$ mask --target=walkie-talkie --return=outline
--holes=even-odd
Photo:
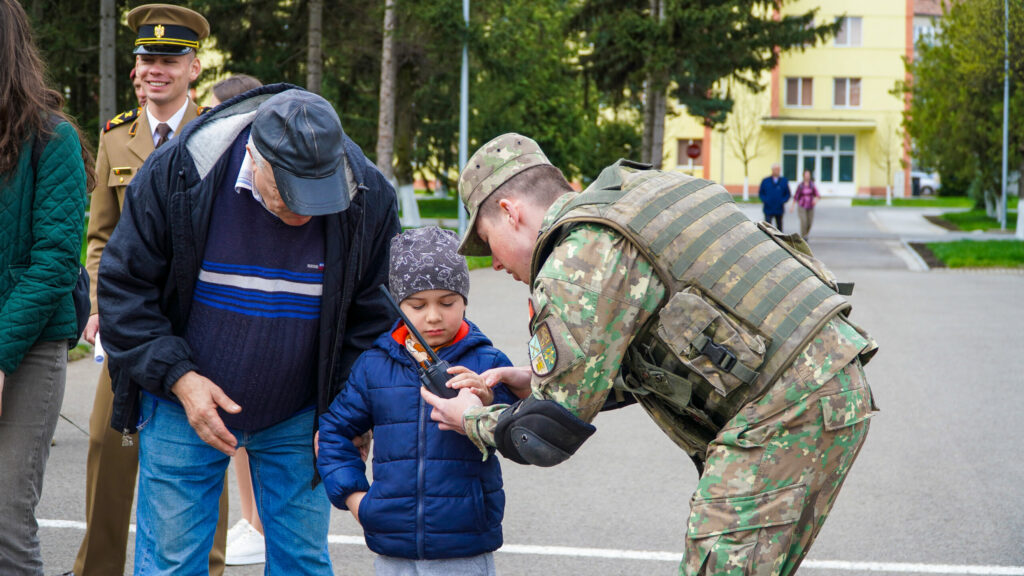
[[[447,381],[453,377],[447,372],[450,366],[447,362],[440,359],[435,352],[426,342],[415,327],[405,315],[387,287],[383,284],[379,287],[385,295],[387,300],[399,315],[415,339],[425,350],[430,358],[430,363],[425,369],[417,362],[421,384],[434,394],[443,398],[453,398],[458,395],[458,390],[446,386]]]

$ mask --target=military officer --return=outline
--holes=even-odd
[[[137,35],[134,52],[136,56],[135,80],[140,81],[146,97],[145,105],[120,114],[105,124],[97,155],[97,183],[92,193],[87,234],[87,269],[90,275],[92,311],[84,336],[93,343],[99,327],[96,291],[98,267],[105,246],[119,220],[126,189],[149,155],[158,147],[177,136],[186,124],[203,112],[187,95],[189,84],[196,80],[202,68],[196,53],[200,42],[209,35],[209,24],[203,16],[191,9],[165,4],[146,4],[131,10],[127,17],[128,24]],[[105,364],[97,386],[90,422],[90,442],[87,460],[86,531],[71,574],[82,576],[123,574],[132,503],[138,467],[138,454],[134,436],[124,435],[110,428],[113,399],[108,371]],[[221,497],[221,516],[210,561],[211,574],[223,574],[227,515],[227,495]]]
[[[532,286],[530,367],[484,374],[487,381],[532,388],[532,395],[512,406],[483,406],[468,390],[447,401],[421,389],[441,427],[465,433],[486,455],[491,446],[518,463],[551,466],[566,460],[596,429],[590,423],[607,403],[637,401],[697,466],[701,476],[691,503],[680,575],[792,574],[806,555],[864,441],[874,406],[861,364],[877,349],[870,337],[848,320],[847,292],[798,240],[747,219],[720,185],[622,160],[604,170],[588,189],[576,194],[531,138],[506,133],[476,151],[460,176],[459,192],[470,213],[469,227],[459,251],[467,255],[493,255],[493,266]]]

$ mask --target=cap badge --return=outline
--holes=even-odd
[[[165,29],[163,25],[156,25],[154,29],[154,36],[157,38],[161,38],[163,37],[165,33]]]

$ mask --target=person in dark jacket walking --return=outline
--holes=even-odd
[[[100,324],[109,359],[115,398],[111,426],[127,434],[139,429],[139,472],[135,575],[205,573],[217,517],[217,504],[229,458],[241,446],[248,450],[260,516],[265,522],[267,571],[285,574],[332,574],[326,539],[331,506],[316,475],[312,442],[317,416],[326,409],[354,362],[394,317],[377,288],[386,278],[388,241],[399,229],[395,191],[343,131],[337,114],[325,99],[293,86],[278,84],[254,90],[188,125],[182,135],[152,154],[129,188],[123,214],[100,263]]]
[[[28,19],[21,5],[15,0],[0,0],[0,211],[0,574],[37,575],[43,570],[35,511],[41,494],[45,468],[64,393],[69,341],[77,341],[79,335],[72,291],[79,273],[79,255],[83,230],[87,180],[94,180],[91,153],[82,145],[76,125],[62,112],[63,97],[45,84],[44,64],[34,43]]]
[[[780,167],[777,163],[772,165],[772,174],[761,182],[759,190],[759,196],[762,203],[766,222],[771,223],[774,219],[776,227],[779,231],[783,231],[783,216],[786,202],[791,198],[788,180],[782,176]]]
[[[471,441],[455,432],[441,431],[429,417],[429,406],[420,398],[419,364],[428,359],[424,350],[400,320],[357,360],[346,386],[320,420],[318,466],[331,502],[340,509],[349,509],[362,526],[368,547],[380,555],[375,562],[377,575],[494,574],[493,551],[501,546],[504,499],[500,469],[496,458],[483,459]],[[454,234],[434,227],[409,230],[391,241],[390,289],[414,327],[452,368],[451,387],[470,387],[486,404],[512,402],[516,399],[503,384],[488,388],[478,374],[490,369],[511,366],[510,361],[476,327],[464,318],[470,280],[465,258],[457,254],[459,238]],[[368,484],[359,450],[349,440],[374,428],[373,485]]]

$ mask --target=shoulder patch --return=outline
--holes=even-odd
[[[532,368],[535,374],[542,377],[550,374],[557,364],[558,354],[547,323],[542,323],[537,327],[536,331],[529,342],[529,352]]]
[[[118,126],[126,124],[135,120],[139,115],[141,111],[141,107],[120,113],[105,124],[103,132],[106,132]]]

